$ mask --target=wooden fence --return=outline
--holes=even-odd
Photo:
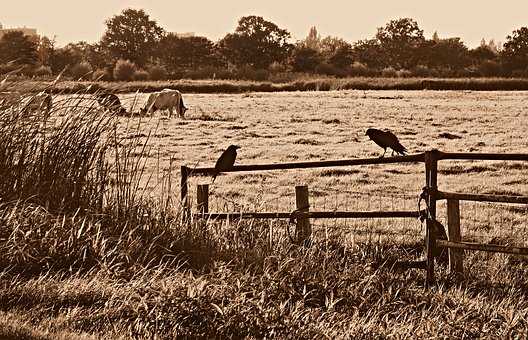
[[[188,180],[190,176],[211,175],[216,171],[212,167],[198,168],[181,167],[181,203],[186,217],[210,218],[214,219],[239,218],[262,219],[293,218],[296,220],[296,242],[301,244],[309,240],[311,236],[310,218],[322,219],[329,218],[411,218],[425,217],[426,221],[425,245],[426,249],[426,286],[434,282],[434,255],[439,248],[447,248],[449,255],[449,265],[452,272],[458,274],[463,273],[463,250],[473,250],[528,255],[528,248],[524,248],[487,244],[463,242],[460,230],[460,211],[459,204],[461,200],[471,201],[528,204],[528,197],[522,196],[489,195],[445,192],[438,190],[438,162],[444,160],[489,160],[512,161],[528,161],[528,154],[472,153],[452,153],[433,150],[418,154],[383,158],[350,159],[342,160],[245,165],[236,165],[224,172],[241,172],[352,166],[399,163],[413,163],[420,162],[425,164],[425,185],[422,197],[426,203],[427,209],[423,211],[309,211],[308,186],[299,186],[295,187],[296,197],[296,210],[292,212],[247,212],[211,213],[208,208],[208,185],[201,185],[197,186],[197,198],[198,210],[195,214],[191,213],[188,197]],[[441,200],[447,200],[447,208],[448,240],[438,239],[434,229],[437,223],[437,202]]]

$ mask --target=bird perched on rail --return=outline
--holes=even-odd
[[[387,148],[391,148],[393,156],[395,152],[402,155],[406,154],[407,150],[399,141],[397,137],[389,130],[383,131],[378,129],[370,128],[366,130],[366,135],[379,146],[384,149],[384,153],[380,158],[384,157]]]
[[[234,165],[237,154],[237,149],[240,149],[240,146],[234,145],[230,145],[221,155],[217,161],[215,165],[215,172],[213,175],[213,179],[212,183],[214,183],[216,177],[220,172],[231,169]]]

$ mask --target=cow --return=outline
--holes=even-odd
[[[127,111],[122,105],[119,99],[116,94],[105,92],[101,92],[96,95],[96,99],[100,106],[109,111],[118,115],[127,115]]]
[[[140,114],[150,114],[158,110],[169,110],[169,118],[171,117],[174,109],[176,109],[176,111],[181,118],[183,118],[187,108],[184,103],[181,93],[177,90],[167,89],[158,92],[150,93],[148,97],[147,101],[144,107],[140,109]]]
[[[45,91],[42,91],[37,94],[21,98],[21,112],[25,114],[32,112],[40,112],[44,113],[44,117],[48,117],[52,108],[53,100],[51,95]]]

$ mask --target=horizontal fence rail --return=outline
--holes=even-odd
[[[435,195],[438,200],[447,199],[452,199],[466,201],[492,202],[503,203],[528,204],[528,196],[516,196],[500,195],[478,194],[455,193],[451,192],[437,191]]]
[[[511,154],[505,153],[461,153],[445,152],[434,150],[433,153],[434,157],[438,160],[492,160],[515,161],[528,161],[528,154],[524,154],[512,153]]]
[[[516,247],[498,245],[490,244],[484,244],[468,242],[456,242],[444,240],[436,240],[436,245],[439,247],[468,250],[482,251],[513,254],[520,255],[528,255],[528,248]]]
[[[331,212],[323,211],[310,211],[308,212],[241,212],[219,213],[196,213],[192,215],[197,218],[222,219],[239,219],[243,218],[250,219],[258,219],[303,218],[325,219],[340,218],[360,219],[363,218],[417,218],[426,212],[425,211],[421,212],[417,211],[369,211],[365,212],[343,211],[335,211]]]
[[[265,164],[243,165],[234,165],[231,169],[222,171],[223,172],[239,172],[256,171],[277,170],[298,169],[345,166],[370,165],[378,164],[401,163],[405,163],[424,162],[424,153],[419,154],[381,158],[346,159],[342,160],[316,161],[304,162],[278,163]],[[202,168],[189,168],[189,175],[210,175],[215,173],[215,169],[212,167],[204,167]]]

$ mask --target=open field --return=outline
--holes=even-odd
[[[152,214],[134,224],[127,220],[106,235],[97,218],[81,223],[73,217],[49,216],[45,209],[7,205],[0,212],[0,327],[0,337],[16,336],[27,339],[78,338],[170,338],[174,336],[320,338],[526,337],[528,326],[528,265],[525,258],[481,253],[466,253],[466,277],[461,282],[448,275],[446,268],[437,269],[438,285],[428,290],[423,289],[424,273],[418,270],[400,271],[391,269],[396,259],[416,259],[422,255],[424,231],[418,220],[314,221],[314,244],[309,250],[292,247],[286,231],[287,221],[178,224],[175,219],[165,223],[160,214],[148,211],[137,216]],[[228,94],[188,94],[183,97],[189,109],[185,119],[163,117],[119,118],[119,144],[136,143],[138,152],[129,156],[143,162],[141,184],[155,200],[173,193],[173,209],[178,210],[179,166],[210,166],[228,144],[241,145],[236,163],[245,164],[375,157],[383,151],[364,135],[367,127],[390,128],[412,154],[435,148],[445,151],[528,153],[527,92],[413,91],[332,91]],[[290,211],[294,209],[294,185],[308,184],[312,210],[345,210],[414,209],[425,181],[423,164],[411,164],[226,174],[218,177],[212,187],[210,211]],[[513,162],[442,162],[439,166],[439,189],[458,192],[528,195],[527,165]],[[468,203],[462,205],[463,236],[470,240],[527,246],[526,207]],[[62,252],[42,256],[44,247],[63,249],[83,260],[59,269],[49,264]],[[145,101],[145,94],[121,94],[120,99],[134,111]],[[28,263],[44,269],[28,273],[19,268]],[[211,178],[200,177],[192,179],[191,192],[197,183],[210,183]],[[61,120],[61,111],[52,113],[52,120]],[[439,203],[441,221],[445,212]]]

